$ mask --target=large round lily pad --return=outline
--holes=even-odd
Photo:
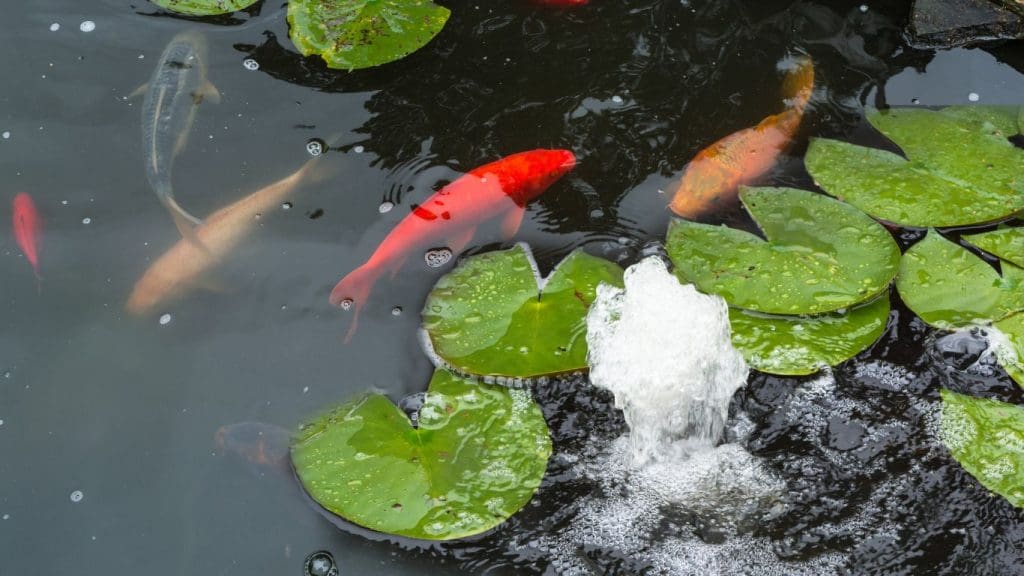
[[[442,361],[460,373],[509,378],[531,378],[587,369],[587,351],[585,317],[595,297],[597,286],[603,282],[621,287],[623,271],[619,266],[577,250],[560,263],[545,281],[540,281],[529,248],[521,244],[511,249],[486,253],[468,258],[454,270],[439,280],[427,298],[423,312],[423,324],[435,351]]]
[[[964,237],[968,242],[977,247],[1017,266],[1024,267],[1024,228],[1017,227],[1013,228],[1003,228],[980,234],[968,235]]]
[[[351,70],[372,67],[400,59],[424,46],[442,30],[450,15],[449,10],[428,0],[290,0],[288,4],[288,19],[292,41],[303,55],[319,54],[330,68]]]
[[[870,303],[852,309],[843,314],[832,313],[814,316],[777,316],[730,308],[733,345],[741,352],[750,366],[760,371],[780,375],[803,375],[812,374],[827,366],[834,366],[851,358],[876,342],[885,329],[890,309],[889,297],[883,296]]]
[[[544,417],[528,391],[478,384],[444,371],[436,371],[419,412],[418,427],[414,427],[405,413],[382,394],[370,394],[337,408],[301,427],[291,450],[292,461],[300,481],[311,497],[326,509],[354,523],[381,532],[428,540],[456,539],[482,533],[504,522],[530,500],[543,478],[552,447]]]
[[[1024,313],[1018,313],[994,323],[993,327],[997,329],[1006,337],[1005,348],[998,350],[996,355],[999,362],[1006,370],[1009,375],[1022,387],[1024,387]]]
[[[941,437],[955,459],[986,488],[1004,497],[1016,507],[1024,508],[1024,407],[991,400],[962,395],[943,389],[941,393],[943,404],[941,428]]]
[[[902,149],[907,158],[890,152],[827,139],[813,139],[804,162],[818,185],[828,193],[854,205],[882,220],[913,227],[950,227],[997,221],[1024,209],[1024,152],[1007,139],[1018,132],[1016,107],[952,107],[939,111],[915,108],[868,112],[868,120]]]
[[[898,271],[899,249],[889,233],[879,224],[854,207],[817,193],[787,188],[744,188],[740,193],[741,200],[768,240],[744,231],[676,219],[669,228],[667,248],[680,280],[695,284],[701,291],[722,296],[731,306],[772,314],[816,314],[840,310],[868,300],[886,289]]]
[[[149,0],[158,6],[177,13],[195,16],[208,16],[225,14],[241,10],[254,4],[259,0]]]
[[[933,230],[922,240],[909,249],[904,256],[897,285],[900,296],[910,309],[930,325],[949,329],[992,322],[1024,309],[1024,270],[1006,262],[1002,276],[990,265],[964,248],[944,238]]]

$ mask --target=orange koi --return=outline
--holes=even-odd
[[[524,216],[526,204],[546,190],[575,166],[575,156],[569,150],[546,150],[540,149],[515,154],[475,169],[446,186],[418,206],[393,229],[364,264],[341,279],[331,292],[329,303],[346,308],[353,307],[355,314],[345,340],[349,341],[356,330],[359,314],[378,278],[387,272],[395,274],[411,253],[444,244],[456,255],[471,242],[479,223],[501,217],[503,234],[510,238],[517,232]]]
[[[751,184],[773,168],[781,154],[789,147],[799,127],[813,90],[814,68],[810,58],[801,57],[788,73],[783,86],[787,107],[785,111],[765,118],[756,126],[730,134],[701,151],[687,166],[680,185],[671,201],[670,208],[677,215],[684,218],[695,219],[736,198],[740,186]]]
[[[38,241],[41,229],[41,220],[37,210],[30,196],[25,193],[18,193],[14,198],[12,204],[13,219],[12,228],[15,240],[20,249],[33,268],[37,281],[42,279],[39,271],[38,248]]]

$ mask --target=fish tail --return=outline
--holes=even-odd
[[[789,69],[783,83],[782,92],[788,107],[802,114],[809,102],[813,91],[815,76],[813,61],[808,56],[799,56],[794,63],[793,67]]]
[[[195,227],[202,224],[201,220],[194,216],[179,205],[175,199],[170,186],[165,186],[158,190],[158,195],[166,209],[167,209],[175,225],[183,237],[192,241],[198,243],[198,239],[195,232]]]
[[[373,286],[380,274],[379,269],[364,264],[341,279],[332,290],[329,301],[332,305],[353,310],[353,318],[344,340],[346,344],[350,342],[357,328],[360,312],[367,301]]]

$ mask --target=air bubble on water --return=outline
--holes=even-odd
[[[95,30],[96,26],[95,21],[87,20],[80,23],[80,30],[87,33]]]
[[[865,5],[861,5],[859,8],[862,13],[866,13],[869,9],[868,5],[864,4]]]
[[[343,310],[350,310],[354,304],[354,300],[350,298],[345,298],[339,302],[339,307]]]
[[[290,210],[293,206],[292,202],[287,201],[282,203],[281,208],[284,210]]]
[[[976,102],[980,100],[980,96],[978,93],[972,92],[968,94],[968,100],[972,102]]]
[[[363,153],[365,149],[362,145],[358,145],[353,148],[353,152],[359,154]]]
[[[446,264],[453,258],[453,254],[452,250],[446,247],[441,247],[428,250],[424,255],[424,260],[429,267],[436,268],[442,267]]]
[[[252,58],[247,58],[243,60],[243,67],[248,70],[253,71],[259,70],[260,66],[256,60]]]
[[[4,420],[2,419],[0,419],[0,426],[3,426],[4,422]]]
[[[395,306],[397,307],[392,308],[391,313],[392,315],[397,317],[401,315],[403,311],[401,307]]]
[[[159,319],[159,324],[162,325],[166,325],[171,322],[172,318],[171,314],[168,313],[162,314]]]
[[[623,101],[622,97],[618,95],[614,95],[611,99],[614,103],[619,104],[621,104]]]
[[[326,144],[322,140],[313,138],[309,140],[306,145],[306,150],[310,155],[315,157],[323,154],[326,150]]]
[[[82,501],[84,497],[84,493],[80,490],[76,490],[72,492],[69,497],[72,503],[78,503]]]
[[[82,221],[83,224],[87,225],[91,223],[91,218],[87,217],[84,217]]]
[[[2,134],[3,139],[10,139],[11,133],[8,131],[4,131]]]
[[[382,214],[387,213],[391,211],[394,207],[394,203],[389,201],[385,201],[380,204],[378,210]]]
[[[914,105],[919,105],[920,103],[920,99],[916,98],[912,98],[910,102]]]
[[[49,27],[50,32],[57,32],[60,28],[60,24],[55,22],[56,23],[52,23]]]
[[[336,563],[332,555],[326,551],[318,551],[308,555],[304,563],[304,576],[337,576],[339,573]]]

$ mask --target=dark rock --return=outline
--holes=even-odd
[[[1015,0],[915,0],[912,11],[910,27],[915,43],[923,47],[954,47],[994,40],[1016,39],[1024,37],[1024,6]]]

